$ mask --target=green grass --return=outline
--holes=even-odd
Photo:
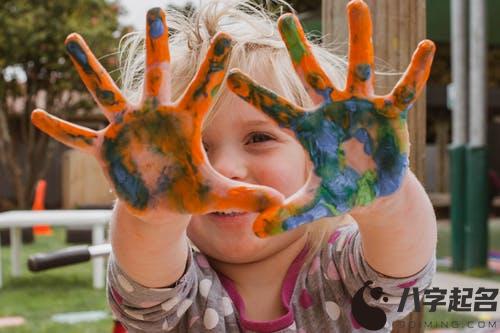
[[[450,223],[440,222],[438,225],[438,231],[437,256],[439,258],[447,257],[451,257],[451,234]],[[500,223],[490,224],[489,231],[489,250],[500,251]],[[500,274],[487,270],[476,270],[464,273],[469,276],[490,279],[496,281],[500,281]],[[439,271],[447,272],[451,271],[448,267],[438,267]]]
[[[38,273],[30,273],[26,266],[26,260],[30,254],[55,250],[68,246],[64,241],[65,235],[63,229],[56,228],[53,237],[38,237],[33,244],[23,245],[22,262],[22,276],[18,278],[10,278],[10,252],[8,247],[2,247],[2,255],[4,287],[0,291],[0,317],[9,316],[23,316],[26,320],[25,326],[0,328],[0,333],[8,332],[17,333],[30,333],[34,332],[47,333],[102,333],[112,332],[112,321],[111,316],[107,319],[94,322],[90,322],[73,325],[56,323],[51,321],[52,315],[59,313],[87,311],[105,311],[109,314],[105,296],[105,290],[95,290],[92,286],[92,268],[91,263],[87,263],[69,266]]]

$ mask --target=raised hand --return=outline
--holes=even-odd
[[[80,76],[110,123],[104,130],[96,131],[78,126],[52,116],[41,110],[35,110],[32,114],[32,122],[43,131],[62,143],[94,155],[99,160],[119,198],[124,201],[133,214],[146,218],[160,218],[166,213],[196,214],[227,210],[261,211],[267,207],[282,202],[282,195],[271,189],[232,181],[217,173],[210,165],[203,149],[201,138],[202,122],[225,75],[227,58],[231,48],[231,40],[228,35],[221,33],[215,36],[202,65],[182,96],[173,104],[170,98],[171,79],[168,40],[168,31],[163,10],[156,8],[147,13],[146,52],[146,61],[143,98],[138,106],[132,105],[126,100],[109,75],[91,52],[81,36],[74,34],[69,35],[66,41],[66,48]]]
[[[409,146],[409,137],[407,125],[407,113],[423,88],[428,77],[435,49],[434,44],[428,40],[421,41],[413,56],[410,65],[391,93],[385,96],[374,95],[374,61],[372,39],[372,24],[368,7],[362,0],[354,0],[347,5],[349,31],[348,73],[345,90],[340,90],[334,86],[314,57],[298,19],[290,14],[283,15],[278,22],[280,33],[285,43],[295,69],[312,98],[319,105],[309,110],[300,107],[260,85],[238,70],[233,70],[228,77],[228,83],[231,90],[258,109],[264,112],[281,126],[292,130],[309,155],[315,167],[304,187],[286,200],[284,205],[267,210],[258,217],[254,225],[254,232],[262,237],[288,230],[323,217],[343,214],[357,207],[367,205],[378,197],[390,195],[398,189],[408,166]]]

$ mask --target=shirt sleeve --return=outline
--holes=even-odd
[[[360,303],[360,294],[365,305],[384,310],[386,317],[386,329],[392,326],[392,322],[403,318],[415,309],[415,303],[420,300],[431,283],[436,270],[436,261],[435,252],[423,269],[414,275],[402,278],[390,277],[378,272],[368,265],[364,257],[359,230],[356,222],[340,226],[331,236],[321,256],[321,262],[322,268],[325,273],[326,283],[332,287],[340,281],[347,296],[351,298],[351,312],[359,312],[366,313],[371,310],[365,307],[362,312],[364,305]],[[418,290],[418,297],[413,293]]]
[[[115,319],[119,321],[127,328],[128,332],[164,332],[177,325],[183,314],[193,302],[197,292],[197,279],[196,268],[193,262],[193,255],[191,250],[189,254],[185,272],[177,282],[170,287],[162,288],[149,288],[139,284],[130,277],[121,269],[112,255],[109,257],[107,280],[107,296],[110,307]]]

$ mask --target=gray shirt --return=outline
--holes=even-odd
[[[422,270],[413,276],[402,278],[392,278],[377,272],[368,265],[363,256],[359,230],[355,222],[338,228],[310,262],[305,265],[306,248],[297,256],[289,268],[282,286],[281,299],[287,314],[270,321],[252,321],[245,317],[245,304],[231,280],[212,269],[203,254],[192,250],[189,255],[186,272],[171,288],[148,288],[140,285],[123,272],[111,255],[108,270],[108,298],[112,311],[116,318],[126,326],[129,332],[284,332],[305,333],[328,332],[391,332],[392,322],[406,316],[415,306],[414,288],[418,288],[420,300],[424,291],[430,284],[436,268],[435,255]],[[398,310],[404,294],[409,295],[403,307]]]

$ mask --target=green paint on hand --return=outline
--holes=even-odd
[[[323,205],[329,209],[332,215],[333,216],[337,216],[342,214],[336,209],[336,207],[334,205],[326,203],[325,201],[323,204]]]
[[[212,89],[210,93],[211,95],[211,97],[215,97],[215,96],[219,90],[221,85],[222,84],[219,84],[214,87]]]
[[[355,205],[358,206],[364,206],[370,203],[375,199],[376,195],[374,191],[375,185],[377,180],[377,176],[375,172],[370,170],[363,173],[363,174],[357,182],[358,188],[356,196],[356,200]]]
[[[300,39],[298,30],[294,20],[291,16],[282,20],[282,27],[281,31],[286,42],[289,46],[289,50],[293,63],[300,63],[303,57],[307,55],[307,50],[305,46]]]

